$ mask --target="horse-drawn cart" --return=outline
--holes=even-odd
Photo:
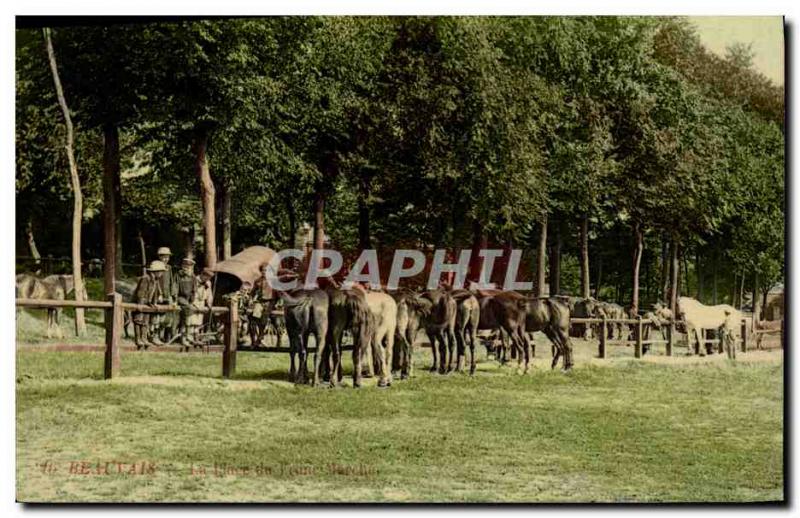
[[[245,326],[252,326],[252,329],[241,329],[240,340],[249,336],[252,342],[253,337],[261,338],[264,328],[263,324],[273,323],[283,313],[274,309],[274,302],[269,303],[265,301],[274,301],[271,288],[264,283],[263,276],[264,267],[275,257],[275,251],[265,246],[252,246],[226,260],[217,263],[214,267],[205,269],[203,273],[212,278],[212,294],[213,305],[226,305],[230,297],[238,297],[242,302],[240,309],[240,317]],[[212,320],[207,327],[205,337],[219,343],[221,339],[222,326]],[[279,330],[272,329],[276,332],[276,344],[280,344]],[[262,317],[261,311],[270,312]],[[258,327],[259,333],[253,332]],[[253,304],[247,303],[252,299]],[[253,297],[254,291],[258,295]]]

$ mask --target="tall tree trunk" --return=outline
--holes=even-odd
[[[32,218],[29,217],[26,224],[26,236],[30,254],[33,259],[38,271],[41,263],[41,256],[35,241]]]
[[[679,284],[679,271],[680,267],[679,262],[679,244],[673,239],[670,244],[670,295],[669,306],[673,313],[673,315],[677,315],[677,302],[679,291],[678,282]]]
[[[643,231],[640,223],[636,223],[633,230],[634,234],[633,267],[632,286],[632,290],[630,310],[630,315],[635,315],[638,313],[639,305],[639,275],[644,243],[643,242]]]
[[[295,248],[297,245],[296,241],[297,235],[297,221],[295,209],[293,200],[291,196],[287,196],[285,199],[286,208],[289,221],[289,232],[288,243],[286,243],[287,248]]]
[[[696,285],[696,297],[698,301],[703,302],[703,293],[704,289],[703,274],[701,266],[701,262],[699,248],[696,252],[695,261]]]
[[[359,250],[369,249],[371,246],[370,223],[370,209],[368,204],[368,200],[370,193],[371,178],[363,170],[360,179],[358,205],[358,228]]]
[[[324,214],[326,197],[321,187],[314,193],[313,210],[314,217],[313,240],[313,248],[320,250],[324,248],[324,234],[325,230],[324,223]]]
[[[481,224],[478,220],[473,220],[472,229],[473,237],[472,246],[467,278],[471,281],[476,282],[480,281],[480,274],[483,267],[483,259],[479,256],[480,250],[488,248],[488,237]],[[487,282],[491,281],[492,272],[487,272]]]
[[[195,252],[194,248],[195,238],[195,229],[194,224],[190,226],[185,228],[183,233],[185,242],[184,245],[186,258],[195,259]]]
[[[753,288],[752,303],[753,317],[754,321],[758,321],[762,320],[760,315],[761,307],[761,303],[760,292],[761,294],[760,278],[758,270],[756,270],[753,277]]]
[[[195,161],[194,168],[199,182],[203,209],[203,222],[205,257],[205,267],[212,268],[216,265],[217,259],[216,238],[215,187],[211,177],[207,155],[208,141],[208,131],[202,128],[196,128],[192,147]]]
[[[669,244],[666,238],[662,238],[662,252],[661,257],[662,261],[661,266],[661,295],[660,293],[661,300],[665,305],[669,306],[671,301],[670,286],[671,286],[670,279],[670,272],[671,250],[672,245],[670,241]]]
[[[536,271],[536,278],[535,293],[537,297],[543,297],[545,293],[546,266],[547,252],[547,234],[548,216],[546,212],[542,216],[539,227],[540,227],[538,246],[537,250]]]
[[[146,274],[147,262],[145,242],[140,228],[138,232],[137,238],[139,242],[140,248],[141,265],[142,269],[142,275]]]
[[[120,157],[119,150],[119,133],[117,128],[117,152],[115,158],[114,173],[111,178],[113,186],[114,204],[114,219],[116,227],[115,229],[116,249],[115,257],[116,261],[116,272],[117,277],[124,277],[123,262],[123,240],[122,217],[121,175]]]
[[[580,250],[581,284],[581,297],[586,298],[590,298],[590,286],[589,263],[588,229],[589,220],[588,214],[584,214],[581,221],[580,232]]]
[[[114,179],[119,177],[120,158],[119,153],[119,139],[117,126],[113,124],[106,124],[104,128],[103,180],[104,248],[104,290],[107,295],[115,291],[115,280],[118,274],[117,267],[120,263],[117,256],[118,242],[117,232],[118,228],[116,219],[118,212],[116,206],[118,196],[114,191],[120,184]]]
[[[560,273],[561,251],[563,243],[561,230],[559,225],[556,225],[554,229],[553,243],[551,244],[549,262],[549,273],[550,295],[557,295],[561,293],[560,284]]]
[[[712,291],[712,304],[717,306],[718,302],[718,253],[716,247],[713,256],[713,268]]]
[[[594,297],[597,299],[601,298],[599,296],[601,290],[603,278],[603,256],[598,253],[597,256],[597,274],[595,284]]]
[[[691,288],[689,275],[688,268],[688,251],[684,250],[682,255],[683,261],[682,260],[683,269],[683,273],[681,277],[682,283],[680,292],[688,296],[691,292]]]
[[[72,121],[64,95],[57,68],[56,60],[49,28],[44,28],[44,35],[46,42],[49,61],[59,105],[65,120],[66,130],[65,148],[69,164],[71,184],[74,198],[72,222],[72,265],[75,301],[84,301],[84,287],[82,278],[81,253],[82,194],[80,180],[73,150],[74,137]],[[83,308],[75,308],[75,330],[77,336],[83,336],[86,331],[84,312]]]
[[[742,310],[744,303],[744,287],[745,283],[746,275],[743,269],[740,277],[739,290],[739,299],[738,310]]]
[[[223,260],[229,259],[232,255],[231,205],[232,201],[232,189],[230,185],[223,183],[222,202],[222,239],[223,243],[222,256]]]

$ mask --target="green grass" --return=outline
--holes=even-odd
[[[239,354],[236,379],[220,380],[221,362],[219,354],[123,353],[121,379],[102,381],[102,353],[49,351],[17,345],[17,498],[22,501],[405,501],[498,502],[761,501],[783,499],[783,366],[781,353],[749,353],[734,364],[717,356],[706,360],[654,357],[647,361],[629,360],[629,348],[614,348],[617,359],[592,361],[593,346],[580,343],[577,368],[570,374],[549,371],[549,350],[542,346],[533,372],[524,377],[484,360],[475,377],[426,373],[427,353],[418,354],[416,376],[382,391],[373,387],[332,389],[293,386],[285,381],[287,355]],[[70,461],[135,463],[144,461],[156,464],[153,475],[69,475]],[[251,468],[251,474],[215,476],[213,465]],[[45,474],[40,466],[49,460],[59,471]],[[348,467],[350,472],[330,473],[330,464]],[[191,475],[192,467],[206,467],[206,476]]]

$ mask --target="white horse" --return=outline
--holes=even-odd
[[[704,336],[703,330],[712,329],[716,331],[724,325],[729,329],[733,339],[738,340],[740,336],[740,330],[742,318],[742,314],[732,306],[726,304],[711,306],[707,306],[692,298],[681,296],[678,300],[678,317],[684,320],[686,326],[687,338],[689,345],[689,354],[692,354],[692,339],[696,339],[698,351],[701,356],[705,355],[702,340]]]
[[[389,294],[377,291],[366,291],[365,296],[367,304],[375,319],[375,324],[371,347],[373,355],[378,356],[377,360],[381,366],[381,369],[378,386],[389,386],[393,380],[391,371],[395,336],[397,325],[397,303]],[[381,349],[385,342],[385,352]]]

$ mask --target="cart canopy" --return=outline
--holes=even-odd
[[[262,266],[268,264],[276,252],[268,247],[260,246],[254,246],[248,248],[226,260],[217,263],[214,267],[209,269],[213,273],[217,274],[217,292],[221,287],[219,281],[225,280],[224,284],[223,293],[228,293],[239,289],[243,283],[248,282],[253,286],[260,276]]]

